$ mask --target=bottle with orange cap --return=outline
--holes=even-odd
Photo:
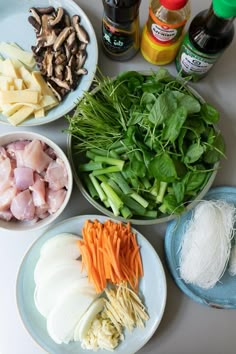
[[[172,62],[175,58],[182,40],[183,30],[186,23],[190,16],[190,5],[188,0],[151,0],[149,8],[149,16],[146,24],[143,30],[141,41],[141,47],[140,47],[143,57],[152,64],[160,65],[164,65]]]

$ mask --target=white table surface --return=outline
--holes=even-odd
[[[236,315],[235,310],[219,310],[203,306],[192,301],[179,290],[173,281],[166,267],[163,251],[163,242],[166,224],[153,226],[137,227],[140,232],[148,239],[155,248],[162,260],[166,271],[168,295],[165,313],[158,329],[151,339],[138,353],[167,354],[236,354]],[[46,353],[32,339],[22,324],[16,305],[15,296],[15,285],[17,272],[24,254],[34,240],[38,238],[43,231],[21,234],[14,232],[0,232],[0,354],[41,354]],[[220,127],[227,143],[227,159],[223,161],[215,181],[214,185],[227,185],[232,186],[236,185],[236,161],[235,157],[236,141],[236,37],[233,42],[220,59],[218,63],[205,79],[193,86],[197,89],[202,96],[218,108],[221,114]],[[115,62],[105,57],[101,50],[100,42],[101,34],[101,21],[103,10],[102,0],[77,0],[78,3],[88,15],[94,27],[97,36],[99,48],[99,66],[105,75],[113,76],[124,70],[135,70],[156,68],[144,60],[139,52],[131,61],[123,62]],[[31,130],[43,134],[57,142],[66,152],[66,136],[61,130],[67,125],[63,118],[51,124],[39,127],[26,129],[7,126],[0,126],[1,133],[15,130]],[[58,221],[80,214],[99,213],[84,199],[75,186],[68,206]],[[192,0],[192,17],[201,10],[208,7],[210,0]],[[148,0],[142,0],[140,11],[140,17],[141,27],[145,23],[148,13]],[[175,66],[171,64],[166,67],[174,74],[176,73]]]

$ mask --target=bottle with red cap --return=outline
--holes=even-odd
[[[143,30],[141,41],[141,52],[145,59],[153,64],[162,65],[172,62],[175,58],[182,40],[183,30],[186,23],[190,16],[190,5],[188,0],[151,0],[149,8],[149,16],[146,24]]]

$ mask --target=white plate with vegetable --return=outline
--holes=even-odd
[[[201,304],[217,308],[236,309],[236,288],[235,267],[236,263],[235,252],[235,233],[234,228],[236,200],[236,191],[235,187],[227,187],[223,186],[210,189],[203,201],[198,204],[196,208],[189,211],[175,221],[170,222],[167,227],[165,238],[165,252],[168,265],[171,273],[178,287],[188,296],[193,300]]]
[[[82,9],[73,1],[50,1],[50,6],[47,0],[39,1],[35,0],[29,1],[25,0],[19,1],[11,0],[4,4],[0,3],[0,80],[6,86],[6,80],[15,76],[16,82],[10,82],[7,87],[3,86],[3,91],[11,91],[10,96],[4,92],[0,116],[0,123],[9,124],[7,116],[11,116],[21,110],[19,116],[25,116],[25,120],[21,122],[22,118],[12,119],[12,125],[34,126],[49,123],[65,115],[72,110],[85,91],[89,89],[95,75],[98,57],[97,39],[92,24]],[[35,98],[35,92],[22,96],[22,92],[20,94],[21,99],[15,97],[14,91],[22,91],[26,89],[33,91],[38,90],[38,81],[36,85],[18,70],[24,61],[23,56],[17,57],[17,50],[5,47],[11,43],[30,53],[34,46],[36,65],[32,67],[31,62],[22,65],[30,72],[41,70],[45,79],[49,82],[50,88],[58,102],[48,102],[42,101],[42,95],[49,95],[43,91],[42,87],[39,88],[40,94]],[[2,62],[9,58],[13,60],[14,68],[10,68],[6,65],[2,66]],[[12,108],[5,105],[17,103],[17,107]],[[54,12],[48,13],[50,7],[54,8]],[[36,8],[43,8],[41,15]],[[22,85],[19,80],[24,81]],[[50,26],[46,25],[50,21]],[[1,80],[1,76],[6,77]]]
[[[80,342],[71,341],[67,344],[57,344],[48,334],[46,321],[44,316],[39,313],[35,305],[35,286],[34,273],[35,267],[39,260],[42,247],[48,240],[52,241],[56,235],[64,233],[71,233],[79,236],[86,220],[92,221],[96,219],[101,223],[105,223],[109,218],[97,215],[85,215],[72,218],[64,221],[47,230],[30,248],[24,257],[18,273],[16,290],[17,302],[19,311],[24,324],[31,336],[47,351],[51,353],[64,354],[86,353],[89,351],[81,348]],[[139,286],[139,294],[143,297],[143,302],[149,315],[149,319],[145,323],[145,328],[135,328],[132,332],[124,331],[125,339],[116,347],[115,352],[124,354],[137,352],[149,340],[156,330],[162,318],[164,312],[166,301],[166,282],[165,275],[162,264],[156,252],[148,241],[136,230],[132,229],[137,236],[137,242],[140,247],[140,251],[143,267],[144,276],[140,279]],[[91,296],[92,292],[85,285],[87,293]],[[57,316],[58,312],[50,321],[50,326]],[[35,278],[37,282],[39,279],[39,271]],[[107,350],[99,350],[100,353],[105,354]],[[48,311],[45,307],[41,311]],[[68,267],[74,267],[71,263]],[[72,252],[72,247],[69,251]]]

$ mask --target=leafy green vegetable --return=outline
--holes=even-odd
[[[179,106],[171,115],[167,120],[162,133],[162,139],[164,140],[168,140],[173,143],[176,140],[180,133],[182,127],[186,119],[188,114],[187,109],[183,106]]]
[[[91,93],[85,93],[83,99],[79,102],[72,117],[68,116],[69,126],[67,131],[72,137],[73,160],[78,166],[78,173],[92,197],[112,210],[115,215],[121,215],[125,217],[138,216],[145,218],[150,218],[162,215],[182,212],[187,203],[193,199],[205,186],[218,162],[225,155],[225,146],[223,137],[214,125],[219,119],[219,113],[210,103],[203,103],[188,87],[185,82],[173,77],[166,69],[162,68],[156,71],[145,74],[134,71],[123,72],[114,79],[104,77],[100,79],[96,78],[97,88]]]
[[[170,91],[165,91],[157,98],[148,116],[149,121],[156,125],[159,125],[169,118],[169,117],[177,108],[177,101],[172,92]]]
[[[204,147],[198,143],[193,143],[188,149],[184,158],[184,162],[187,164],[190,164],[195,162],[198,161],[203,154],[204,152]]]
[[[203,103],[201,107],[201,113],[202,117],[206,122],[210,124],[214,124],[218,122],[219,118],[219,112],[211,105],[207,103]]]
[[[149,167],[149,171],[150,175],[161,181],[168,182],[173,182],[177,177],[175,166],[172,159],[171,158],[168,153],[163,153],[159,155],[154,157],[150,162]]]

